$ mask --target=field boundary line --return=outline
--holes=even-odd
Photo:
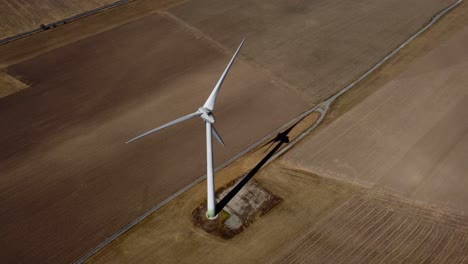
[[[197,37],[201,38],[208,42],[210,45],[229,57],[232,56],[233,51],[223,45],[199,29],[193,26],[174,14],[167,10],[163,10],[155,12],[165,17],[184,27],[190,31]],[[252,60],[247,57],[241,53],[238,57],[245,63],[246,63],[255,69],[258,70],[264,74],[278,86],[279,88],[284,89],[289,92],[292,90],[296,93],[302,97],[306,97],[310,101],[314,101],[296,86],[277,76],[268,70]],[[247,35],[245,36],[247,43],[248,41]]]

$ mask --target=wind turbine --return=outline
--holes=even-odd
[[[245,41],[245,37],[237,49],[227,66],[208,98],[202,107],[199,108],[196,112],[186,115],[161,126],[146,132],[126,142],[130,143],[151,134],[168,127],[187,120],[197,116],[201,117],[204,121],[206,125],[207,170],[207,209],[206,216],[210,219],[216,218],[216,208],[215,193],[214,176],[213,159],[212,136],[212,132],[223,147],[224,145],[223,140],[214,126],[215,120],[213,113],[215,102],[219,91],[233,63]]]

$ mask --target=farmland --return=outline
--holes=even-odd
[[[465,123],[459,116],[467,112],[456,107],[464,101],[463,96],[450,96],[453,91],[463,94],[464,75],[459,72],[464,66],[462,57],[449,54],[465,54],[462,50],[466,24],[466,5],[462,5],[414,43],[405,49],[380,70],[337,101],[324,125],[297,144],[293,149],[262,170],[255,177],[260,183],[285,201],[247,230],[228,242],[209,237],[190,225],[190,212],[203,198],[203,184],[197,185],[176,199],[94,256],[89,263],[127,263],[136,260],[144,264],[164,259],[176,262],[271,263],[309,263],[313,260],[322,263],[380,263],[391,262],[466,263],[468,239],[464,192],[456,191],[466,185],[463,175],[455,171],[463,172],[464,165],[455,162],[463,158],[463,143],[449,141],[461,138],[452,136],[463,132]],[[425,143],[424,157],[438,157],[441,149],[448,149],[443,163],[435,158],[434,167],[451,168],[452,174],[438,175],[422,166],[429,163],[413,163],[424,173],[419,187],[426,190],[426,195],[408,195],[407,191],[413,182],[413,178],[395,173],[387,174],[396,184],[391,188],[375,184],[365,178],[367,169],[358,168],[364,173],[352,177],[352,166],[372,167],[375,172],[386,168],[384,160],[374,163],[370,160],[360,160],[371,149],[360,146],[373,138],[361,130],[358,138],[346,135],[362,123],[361,118],[373,116],[359,111],[375,104],[385,109],[387,102],[395,104],[404,113],[406,103],[413,106],[410,113],[402,114],[396,110],[379,112],[379,119],[366,123],[370,131],[377,131],[380,139],[385,139],[383,131],[374,128],[373,124],[380,124],[388,129],[398,127],[381,124],[417,114],[418,121],[430,124],[400,125],[399,129],[411,130],[397,135],[429,135],[437,131],[441,137]],[[253,152],[224,169],[219,176],[221,184],[242,173],[242,168],[248,167],[257,156]],[[379,153],[388,158],[398,156],[391,152],[404,146],[385,145],[370,153],[368,157],[379,158]],[[342,144],[343,154],[356,158],[353,163],[337,162],[333,157],[341,154],[339,145],[349,138],[351,153],[347,154],[347,146]],[[444,99],[443,105],[429,112],[427,105],[431,100]],[[441,126],[434,126],[443,118],[452,125],[440,133]],[[415,104],[410,95],[425,99]],[[167,224],[164,219],[179,219]],[[418,112],[417,107],[425,108],[426,112]],[[334,144],[324,148],[317,144]],[[432,78],[451,83],[436,82]],[[189,198],[200,198],[188,203]],[[433,80],[433,86],[424,82]],[[445,96],[434,94],[437,90]],[[450,78],[438,75],[450,74]],[[444,190],[452,190],[451,196]],[[335,139],[327,138],[332,133]],[[399,82],[401,78],[409,82]],[[449,142],[443,140],[445,134]]]
[[[397,260],[466,260],[466,185],[467,122],[466,53],[464,45],[468,40],[466,3],[461,5],[377,72],[336,102],[324,123],[285,154],[254,176],[262,186],[283,199],[282,203],[243,232],[228,242],[209,236],[191,225],[191,212],[205,200],[204,182],[198,183],[204,173],[204,129],[199,120],[191,120],[130,145],[124,143],[133,136],[193,111],[202,105],[240,40],[245,36],[247,41],[222,89],[217,105],[217,127],[227,144],[226,148],[215,145],[218,187],[246,173],[262,159],[267,147],[259,147],[242,156],[254,144],[329,97],[357,78],[427,23],[434,15],[455,1],[341,1],[200,1],[138,1],[0,46],[0,96],[1,151],[0,156],[0,211],[1,258],[6,262],[71,262],[89,252],[150,210],[159,209],[92,257],[89,262],[100,263],[211,262],[236,263],[296,262],[307,263],[312,257],[327,262],[347,260],[350,255],[374,261]],[[297,124],[294,136],[311,126],[317,115]],[[388,247],[375,239],[380,230],[392,240]],[[77,5],[69,4],[73,12],[101,4],[97,2]],[[402,236],[410,228],[416,229],[414,238]],[[444,241],[453,247],[452,251],[437,247]],[[330,234],[330,239],[316,239],[322,231]],[[375,256],[372,247],[390,254]],[[348,228],[347,232],[333,232],[337,226]],[[341,243],[352,240],[363,246],[354,248],[352,243]],[[329,257],[342,249],[336,260]],[[336,219],[350,219],[346,224]]]

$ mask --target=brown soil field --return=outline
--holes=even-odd
[[[205,173],[205,135],[203,123],[199,120],[192,120],[130,145],[124,144],[128,139],[142,132],[195,110],[202,105],[233,53],[224,54],[164,16],[152,15],[143,19],[50,52],[7,68],[8,72],[25,80],[31,87],[1,99],[0,104],[1,135],[0,190],[2,257],[6,262],[68,262],[75,259],[166,198]],[[224,149],[215,144],[216,164],[221,163],[309,108],[299,95],[276,85],[259,70],[239,59],[226,81],[217,102],[217,127],[228,146]]]
[[[0,39],[28,31],[38,28],[42,24],[49,24],[102,6],[116,2],[116,0],[89,0],[85,1],[75,0],[44,0],[40,1],[24,0],[0,0]]]
[[[186,2],[169,9],[171,13],[223,45],[232,46],[245,35],[250,43],[245,49],[244,56],[258,64],[302,92],[314,103],[318,103],[340,90],[370,68],[428,22],[433,15],[455,1],[451,0],[433,1],[418,0],[409,2],[404,0],[393,0],[375,1],[371,0],[349,1],[345,0],[293,1],[272,0],[254,1],[245,0],[237,1],[201,0]]]
[[[272,263],[397,263],[468,263],[468,218],[431,208],[424,208],[412,205],[390,197],[358,194],[351,198],[332,213],[328,215],[297,239],[287,242],[285,247],[274,256]]]
[[[468,125],[466,114],[468,110],[467,67],[468,55],[465,44],[468,40],[468,27],[467,4],[462,4],[454,13],[449,15],[444,25],[436,26],[426,37],[426,41],[433,32],[436,39],[426,42],[420,41],[410,49],[417,51],[411,56],[400,56],[390,65],[363,84],[365,89],[374,90],[363,100],[359,100],[356,105],[299,145],[282,159],[282,164],[300,168],[318,175],[347,181],[389,192],[396,193],[411,200],[446,207],[463,214],[468,213],[468,195],[466,191],[467,182]]]

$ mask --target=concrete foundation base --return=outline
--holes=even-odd
[[[238,192],[226,205],[218,214],[215,219],[208,219],[206,216],[206,203],[199,206],[192,212],[194,225],[211,234],[227,239],[231,238],[240,233],[256,220],[255,219],[264,215],[280,202],[283,200],[276,196],[261,186],[259,182],[255,180],[251,180],[244,186]],[[216,199],[218,204],[234,189],[243,178],[239,178],[218,190]]]

